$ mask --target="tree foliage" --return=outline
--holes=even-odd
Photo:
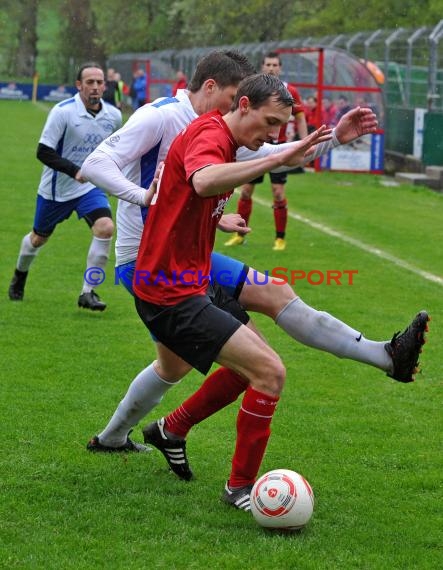
[[[18,3],[21,7],[18,22],[18,46],[15,58],[17,75],[22,76],[34,76],[37,56],[37,12],[38,4],[37,0],[22,0]]]
[[[290,37],[314,35],[318,36],[357,32],[362,30],[367,31],[380,29],[413,28],[425,25],[434,26],[443,16],[443,0],[423,0],[419,2],[412,0],[371,0],[371,2],[362,3],[352,2],[348,0],[312,0],[308,3],[304,2],[297,2],[300,11],[297,18],[291,21],[286,30]]]
[[[98,32],[95,13],[91,9],[91,0],[76,0],[76,3],[71,0],[63,0],[60,4],[60,14],[62,18],[62,24],[60,29],[59,46],[59,50],[66,63],[62,79],[63,83],[72,80],[72,67],[77,66],[86,61],[96,61],[103,65],[105,64],[106,56],[103,46],[103,42]]]
[[[3,0],[0,7],[0,28],[2,31],[0,35],[0,72],[19,77],[32,77],[36,60],[37,52],[37,34],[36,30],[37,12],[37,0]]]
[[[172,3],[169,11],[172,21],[176,20],[176,27],[181,23],[180,30],[181,34],[180,41],[183,47],[191,47],[195,45],[219,45],[237,43],[248,43],[275,40],[284,33],[285,26],[292,17],[294,12],[292,3],[285,0],[275,0],[271,3],[267,0],[245,0],[241,3],[237,0],[213,0],[208,4],[207,0],[180,0]]]
[[[356,3],[349,0],[292,0],[242,0],[172,0],[167,3],[154,0],[61,0],[3,0],[0,4],[0,75],[7,76],[31,75],[36,58],[39,70],[43,69],[47,80],[72,81],[73,67],[85,60],[96,59],[103,63],[111,54],[188,48],[199,46],[215,46],[272,41],[311,36],[316,37],[380,29],[413,28],[424,25],[435,26],[443,16],[443,0],[372,0],[366,3]]]

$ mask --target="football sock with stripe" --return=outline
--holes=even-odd
[[[228,368],[222,367],[211,374],[204,382],[198,390],[165,418],[166,428],[166,432],[182,438],[186,437],[190,429],[196,424],[200,422],[236,400],[241,393],[243,393],[248,385],[248,382],[242,377]]]
[[[271,396],[256,390],[249,386],[246,390],[237,419],[237,434],[236,445],[232,463],[232,468],[228,483],[229,487],[233,489],[246,486],[254,483],[263,458],[271,431],[270,426],[279,397]]]
[[[378,342],[365,339],[362,334],[326,312],[320,312],[305,304],[300,298],[296,298],[286,305],[275,319],[276,324],[294,339],[304,344],[330,353],[340,358],[347,358],[368,364],[379,368],[388,372],[392,367],[392,361],[384,347],[387,341]]]

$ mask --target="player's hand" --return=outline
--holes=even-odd
[[[228,233],[239,232],[237,233],[245,234],[250,232],[251,228],[246,226],[245,220],[237,213],[232,213],[230,214],[226,214],[221,217],[218,224],[217,228],[222,231]]]
[[[293,142],[291,147],[281,152],[283,160],[282,164],[286,166],[298,166],[303,164],[305,156],[308,154],[309,149],[315,145],[330,140],[332,137],[332,129],[327,127],[326,125],[322,125],[322,126],[305,137],[302,140]]]
[[[80,169],[76,174],[75,176],[75,180],[82,184],[88,181],[87,180],[87,179],[82,176],[81,171]]]
[[[147,188],[145,199],[144,206],[148,206],[151,204],[153,196],[157,190],[157,187],[161,171],[164,163],[160,162],[157,166],[155,173],[154,172],[154,177],[148,189]]]
[[[335,129],[335,134],[340,144],[346,144],[358,138],[363,135],[372,133],[376,131],[378,127],[378,123],[376,115],[369,107],[355,107],[342,116]]]

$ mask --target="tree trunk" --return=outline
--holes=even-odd
[[[37,18],[38,0],[22,0],[20,3],[21,7],[19,19],[18,40],[18,47],[15,58],[15,74],[20,77],[32,78],[35,72],[35,68],[37,53]]]

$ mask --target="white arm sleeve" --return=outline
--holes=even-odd
[[[106,191],[110,194],[118,198],[137,205],[144,206],[146,197],[147,190],[130,181],[122,172],[114,161],[104,152],[97,148],[92,154],[88,156],[81,168],[81,175],[98,187]]]
[[[340,145],[341,144],[337,138],[335,129],[333,129],[332,134],[332,139],[328,141],[319,143],[320,144],[315,145],[313,154],[308,157],[304,159],[303,163],[304,165],[316,159],[326,153],[330,150]]]
[[[263,157],[272,154],[277,153],[293,145],[293,142],[286,142],[288,143],[274,144],[266,143],[256,151],[250,150],[245,147],[240,147],[237,151],[236,158],[239,162]],[[335,129],[332,130],[332,139],[328,141],[315,145],[314,153],[310,156],[304,159],[303,164],[307,164],[326,153],[334,147],[341,145],[336,136]],[[280,172],[285,172],[294,169],[294,166],[282,166],[271,171],[277,173]]]
[[[246,147],[240,147],[237,151],[236,156],[236,160],[239,162],[261,158],[277,153],[287,148],[292,146],[292,143],[287,143],[275,144],[265,143],[256,151],[251,150]],[[291,170],[294,167],[290,167]]]
[[[120,199],[139,205],[144,205],[147,191],[137,183],[141,180],[133,173],[138,170],[130,167],[138,163],[143,156],[154,148],[161,141],[165,128],[162,113],[151,105],[145,105],[132,115],[124,126],[100,144],[94,152],[90,154],[82,166],[81,175],[97,186]],[[131,172],[129,175],[127,166]]]

